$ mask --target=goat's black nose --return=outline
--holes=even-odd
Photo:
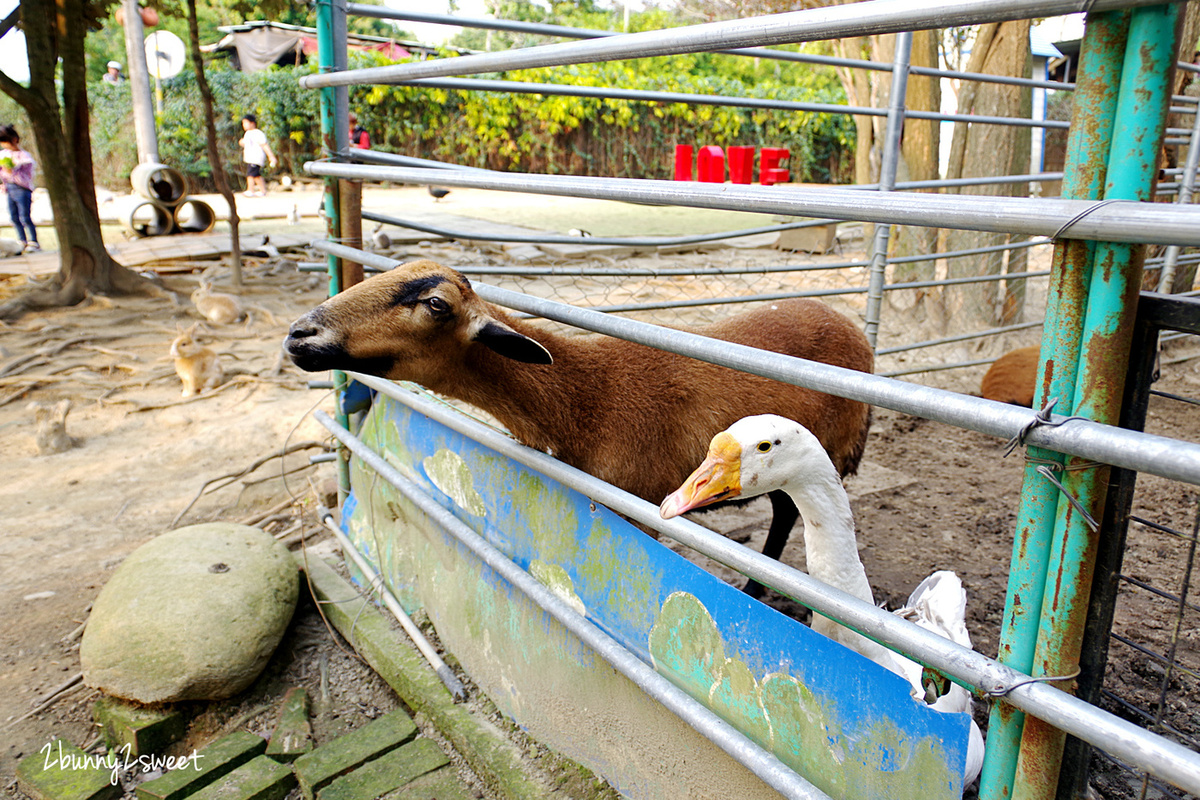
[[[313,337],[319,332],[319,326],[314,323],[308,316],[299,319],[293,323],[290,327],[288,335],[288,339],[301,339]]]

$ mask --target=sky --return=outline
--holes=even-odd
[[[24,34],[16,30],[12,30],[0,40],[0,70],[10,77],[21,82],[27,81],[29,76]],[[18,4],[18,0],[0,0],[0,19],[4,19]]]

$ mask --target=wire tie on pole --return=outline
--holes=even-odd
[[[1042,409],[1035,413],[1035,417],[1019,429],[1017,433],[1008,442],[1003,457],[1007,457],[1019,446],[1023,446],[1025,438],[1032,429],[1039,425],[1052,425],[1050,413],[1058,401],[1058,397],[1049,399]]]
[[[1093,532],[1098,530],[1099,525],[1078,499],[1071,494],[1054,475],[1052,469],[1045,465],[1038,465],[1035,470],[1055,486],[1082,517],[1084,521]]]
[[[1006,696],[1019,687],[1036,683],[1064,681],[1072,680],[1080,675],[1081,669],[1077,667],[1072,673],[1065,675],[1031,677],[1017,682],[1008,686],[999,686],[994,689],[987,690],[985,693],[992,697],[1002,697]]]
[[[1043,408],[1035,414],[1034,418],[1027,423],[1007,442],[1005,451],[1002,457],[1007,457],[1019,446],[1023,446],[1027,435],[1036,427],[1040,426],[1051,427],[1056,427],[1073,420],[1086,420],[1086,417],[1072,416],[1065,417],[1058,420],[1052,420],[1051,413],[1058,400],[1057,396],[1049,399]]]
[[[1042,465],[1056,472],[1063,472],[1078,471],[1105,466],[1103,463],[1094,461],[1084,461],[1073,464],[1066,464],[1050,459],[1037,458],[1032,456],[1026,455],[1025,460],[1028,464]]]
[[[1119,201],[1116,199],[1109,199],[1094,203],[1080,212],[1061,226],[1050,238],[1057,239],[1063,236],[1064,233],[1081,220],[1095,211],[1102,207]],[[1089,7],[1094,0],[1090,0]]]

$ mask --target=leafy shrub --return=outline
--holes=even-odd
[[[672,174],[674,144],[779,146],[790,148],[792,180],[833,183],[847,181],[852,171],[853,121],[845,115],[755,110],[731,107],[377,85],[350,88],[350,103],[378,149],[498,170],[668,179]],[[844,94],[832,70],[793,64],[766,63],[701,54],[512,72],[501,77],[511,80],[844,104]],[[298,78],[316,70],[313,66],[275,68],[252,74],[237,72],[218,62],[208,68],[222,153],[231,176],[241,175],[240,116],[253,111],[280,158],[282,171],[298,174],[306,161],[321,157],[319,92],[299,88]],[[191,71],[163,83],[164,102],[157,129],[161,159],[186,174],[196,191],[212,190],[201,102]],[[98,185],[114,186],[124,183],[136,159],[127,83],[113,88],[98,81],[90,87]],[[351,68],[387,63],[377,54],[353,54]]]

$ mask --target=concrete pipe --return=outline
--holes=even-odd
[[[161,164],[148,162],[139,164],[131,171],[130,179],[135,192],[147,199],[171,208],[181,202],[187,192],[186,182],[182,174],[173,168]]]
[[[134,234],[140,237],[157,236],[173,233],[176,225],[170,209],[154,201],[143,201],[134,206],[129,213],[127,225],[129,230]]]
[[[208,203],[194,198],[186,198],[174,210],[174,222],[180,232],[185,233],[207,233],[214,227],[216,220],[216,213]]]

